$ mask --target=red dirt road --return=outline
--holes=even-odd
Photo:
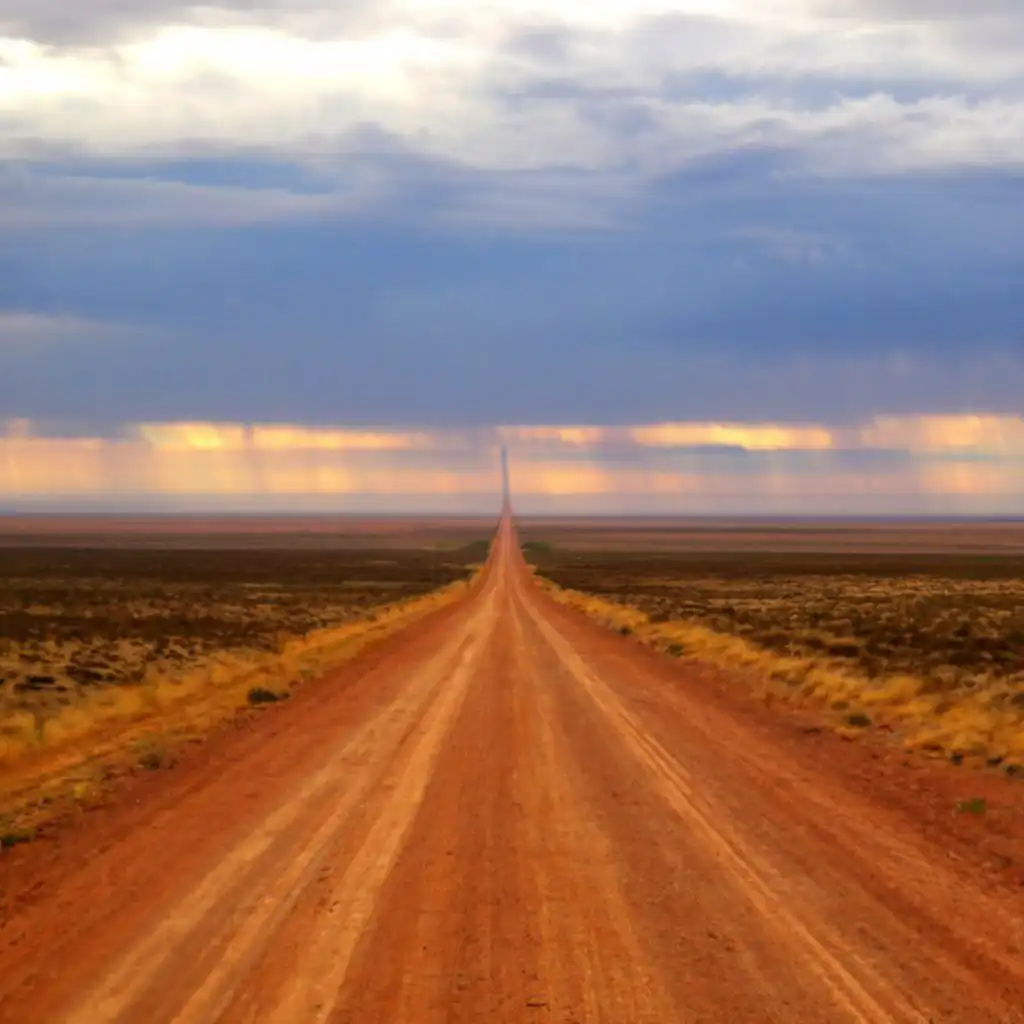
[[[0,856],[0,1021],[75,1024],[253,1022],[560,1022],[1009,1022],[1024,1021],[1024,893],[980,874],[969,858],[950,856],[933,830],[869,786],[840,759],[825,759],[670,665],[553,604],[531,584],[506,523],[481,583],[471,597],[419,624],[366,657],[172,771],[150,775],[124,799],[59,835]]]

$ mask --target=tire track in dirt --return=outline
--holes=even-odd
[[[545,1020],[624,1022],[646,1024],[683,1020],[663,981],[663,964],[653,960],[634,927],[632,910],[621,892],[621,865],[577,784],[586,767],[573,762],[547,685],[548,664],[534,655],[539,638],[526,635],[510,589],[500,602],[493,642],[481,661],[432,777],[410,838],[384,885],[373,924],[362,934],[330,1019],[338,1024],[375,1020],[440,1024],[446,1022]],[[261,1019],[252,1003],[244,1020]]]
[[[462,705],[486,644],[494,634],[494,598],[483,613],[479,637],[449,678],[425,720],[416,744],[402,764],[395,766],[391,791],[370,833],[328,895],[329,906],[309,940],[304,955],[304,968],[281,993],[275,1007],[261,1018],[272,1024],[291,1024],[296,1021],[322,1024],[332,1016],[337,995],[342,987],[357,943],[372,919],[380,890],[399,856],[406,837],[420,807],[441,748]]]
[[[376,1020],[428,1024],[515,1020],[544,1011],[537,1001],[546,953],[536,925],[537,894],[530,862],[534,852],[529,843],[519,780],[525,752],[530,752],[532,709],[526,700],[511,632],[506,599],[501,600],[493,640],[480,664],[439,758],[407,844],[383,887],[375,920],[360,940],[331,1020],[337,1024]]]
[[[711,821],[738,825],[741,847],[757,853],[771,883],[793,906],[811,904],[816,918],[845,933],[846,940],[921,1011],[939,1020],[994,1019],[1003,1024],[1024,1022],[1024,995],[994,1000],[1001,1010],[989,1009],[996,991],[1021,993],[1024,987],[1024,893],[1015,887],[992,890],[989,881],[974,874],[962,848],[955,850],[920,831],[917,817],[897,814],[884,795],[864,788],[864,776],[851,776],[816,757],[805,736],[782,718],[716,697],[714,679],[609,634],[595,635],[589,622],[584,623],[587,644],[581,645],[572,616],[551,608],[554,620],[616,692],[643,732],[657,738],[685,770],[692,794]],[[839,753],[856,754],[864,770],[874,773],[878,751],[850,746]],[[946,814],[956,814],[951,799]]]
[[[941,922],[977,892],[957,866],[927,862],[908,831],[884,841],[885,809],[852,802],[838,831],[817,820],[844,793],[841,776],[799,776],[786,743],[767,735],[747,750],[739,715],[705,705],[698,688],[676,700],[674,671],[587,623],[573,620],[532,587],[506,520],[480,587],[434,629],[414,634],[340,702],[336,694],[274,712],[292,726],[270,730],[264,775],[258,745],[226,742],[223,774],[168,773],[152,814],[125,812],[96,862],[39,875],[52,886],[0,929],[2,1020],[78,1024],[406,1024],[526,1023],[628,1024],[960,1022],[1007,1024],[1021,1020],[1024,966],[1014,965],[1012,908],[986,928],[977,916],[947,925],[964,943],[948,941]],[[866,847],[893,858],[873,880],[851,849],[858,814],[870,827]],[[928,867],[927,886],[890,907],[884,895],[915,868]],[[115,911],[93,911],[96,896],[115,895]],[[203,840],[193,857],[179,833]],[[243,752],[245,769],[231,768],[231,752]],[[793,786],[791,793],[771,793],[775,782]]]
[[[580,686],[585,690],[638,761],[649,771],[652,780],[675,811],[714,853],[728,882],[739,889],[776,933],[778,941],[787,944],[826,989],[835,1005],[848,1019],[869,1024],[885,1024],[894,1020],[929,1024],[928,1018],[843,944],[839,936],[822,921],[804,920],[766,880],[770,870],[758,863],[756,855],[728,834],[726,826],[701,809],[684,769],[625,706],[610,687],[588,668],[580,654],[528,600],[523,608]],[[855,970],[848,970],[844,963],[856,964]]]
[[[600,826],[578,780],[586,767],[574,761],[562,726],[560,710],[551,693],[551,674],[538,647],[536,634],[525,628],[523,604],[516,599],[511,606],[519,655],[516,677],[532,710],[530,746],[523,748],[519,787],[531,852],[530,862],[540,899],[536,911],[543,948],[547,951],[548,974],[544,979],[544,1003],[557,1013],[560,1009],[570,1018],[591,1021],[626,1021],[644,1024],[688,1019],[675,1003],[661,973],[665,965],[655,961],[640,939],[633,910],[624,894],[620,875],[624,865]]]
[[[201,1024],[218,1019],[255,958],[260,954],[344,831],[351,818],[411,742],[415,748],[404,756],[410,765],[424,766],[443,739],[443,727],[451,722],[451,705],[461,691],[451,681],[464,680],[491,628],[494,604],[493,589],[482,609],[416,674],[395,702],[380,709],[332,757],[329,763],[305,782],[243,842],[234,847],[181,902],[176,913],[158,925],[121,960],[84,1000],[62,1018],[70,1024],[102,1024],[124,1020],[173,1021],[177,1024]],[[393,809],[387,824],[397,827]],[[415,814],[415,804],[406,807],[407,815]],[[314,1020],[300,1014],[289,1019]]]

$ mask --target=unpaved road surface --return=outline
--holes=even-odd
[[[914,818],[857,783],[843,765],[779,740],[783,733],[685,678],[685,671],[555,605],[530,583],[509,524],[502,524],[489,566],[475,592],[264,716],[252,729],[228,735],[174,770],[152,774],[118,804],[89,815],[57,837],[0,857],[0,1020],[24,1022],[200,1024],[211,1022],[616,1022],[1024,1022],[1024,904],[1020,890],[980,878],[969,860],[948,853]]]

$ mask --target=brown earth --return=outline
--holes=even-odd
[[[311,548],[320,551],[331,548],[390,547],[414,548],[429,544],[457,546],[471,542],[493,529],[493,518],[477,516],[364,516],[344,514],[297,515],[235,514],[204,515],[192,514],[0,514],[0,549],[24,546],[142,548],[256,549]]]
[[[523,541],[555,545],[560,551],[609,552],[619,555],[632,551],[647,557],[657,552],[706,554],[712,552],[752,553],[907,554],[1019,555],[1024,552],[1024,520],[877,519],[803,518],[709,517],[680,518],[597,517],[529,517],[518,524]]]
[[[531,584],[507,523],[499,532],[491,563],[470,597],[418,623],[244,730],[213,742],[172,771],[142,777],[117,800],[49,839],[7,851],[0,859],[0,1021],[81,1022],[523,1022],[1024,1022],[1024,830],[1019,785],[1005,779],[898,761],[898,755],[802,730],[716,684],[714,673],[670,662],[554,603]],[[986,815],[958,815],[955,804],[968,796],[987,799]]]
[[[82,692],[105,686],[142,682],[148,668],[187,668],[203,658],[228,652],[253,653],[277,649],[284,637],[295,637],[362,618],[386,605],[423,595],[469,576],[488,551],[487,533],[481,530],[472,543],[442,549],[427,548],[223,549],[52,546],[0,548],[0,736],[3,712],[72,704]]]

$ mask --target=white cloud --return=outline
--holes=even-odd
[[[971,36],[966,42],[943,21],[892,18],[896,4],[838,8],[810,0],[755,4],[750,0],[593,0],[560,4],[556,20],[525,0],[472,4],[463,0],[401,0],[335,12],[311,1],[212,8],[147,4],[143,20],[109,2],[95,14],[107,37],[87,47],[43,45],[24,38],[0,42],[0,114],[5,122],[3,157],[30,156],[41,144],[99,156],[194,152],[196,146],[268,147],[291,156],[348,151],[359,128],[373,124],[423,156],[497,171],[574,168],[658,173],[701,155],[748,144],[793,147],[820,173],[869,173],[1024,162],[1024,54]],[[64,24],[55,7],[29,18],[27,0],[6,0],[14,31],[46,37],[48,24]],[[888,93],[893,81],[908,81],[935,95],[902,102]],[[835,83],[828,101],[807,98],[803,83],[811,76]],[[717,75],[738,79],[729,96],[690,81]],[[114,30],[122,22],[138,25],[128,38]],[[863,96],[864,83],[877,82],[877,95]],[[1024,13],[1003,15],[1024,24]]]

